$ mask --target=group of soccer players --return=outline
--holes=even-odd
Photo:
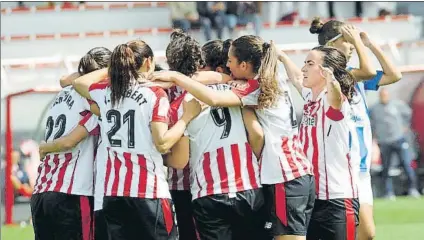
[[[93,48],[81,59],[77,72],[61,79],[62,90],[51,104],[46,125],[45,142],[40,144],[41,164],[31,203],[31,208],[36,239],[46,240],[51,239],[179,239],[183,240],[268,239],[310,239],[314,240],[373,239],[375,232],[372,211],[373,200],[369,173],[372,139],[365,92],[398,81],[402,76],[367,35],[353,26],[334,20],[324,23],[314,18],[309,32],[318,34],[319,46],[309,51],[302,69],[295,65],[286,54],[259,37],[249,35],[226,41],[212,40],[201,46],[193,37],[178,30],[173,32],[166,50],[168,70],[158,69],[152,49],[141,39],[116,46],[112,52],[104,48]],[[304,100],[302,121],[298,124],[288,82],[292,83]],[[375,71],[366,53],[367,46],[381,63],[382,71]],[[360,68],[349,67],[348,62],[354,50],[358,53]],[[279,61],[285,66],[287,77],[278,76]]]

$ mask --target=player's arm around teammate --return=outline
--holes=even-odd
[[[67,135],[54,140],[51,142],[45,143],[47,142],[42,142],[39,147],[40,159],[43,159],[46,154],[54,152],[60,152],[70,150],[89,135],[89,133],[85,127],[80,125],[78,125],[71,133]]]
[[[275,239],[304,239],[309,221],[314,199],[313,177],[311,177],[311,165],[298,146],[300,144],[297,135],[297,125],[288,88],[285,81],[279,81],[277,74],[277,58],[274,45],[270,44],[255,36],[244,36],[235,40],[230,47],[227,65],[230,69],[233,77],[241,80],[242,84],[231,91],[215,91],[177,73],[167,72],[154,74],[153,79],[158,79],[166,81],[172,81],[181,86],[200,100],[211,106],[221,107],[242,106],[255,106],[261,124],[264,129],[266,139],[263,154],[261,182],[268,185],[269,194],[265,196],[267,221],[264,227]]]
[[[253,152],[259,161],[260,160],[265,141],[264,131],[263,131],[262,127],[259,122],[255,112],[254,110],[248,107],[244,107],[243,109],[242,107],[243,120],[247,133],[248,141],[251,147]]]

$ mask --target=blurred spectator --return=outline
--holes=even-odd
[[[374,138],[373,140],[372,147],[372,151],[371,162],[372,160],[371,166],[375,165],[380,166],[381,164],[381,154],[380,149],[378,145],[378,143]]]
[[[253,22],[256,36],[260,36],[260,32],[262,25],[260,17],[262,5],[262,2],[227,2],[227,24],[231,37],[234,38],[233,32],[235,27],[239,24],[242,25],[246,25]]]
[[[24,169],[28,176],[30,185],[32,187],[34,187],[38,173],[38,168],[40,161],[39,148],[38,143],[31,139],[27,139],[27,140],[22,141],[19,146],[22,153],[25,158],[25,167]]]
[[[374,2],[362,2],[363,8],[362,17],[374,17],[391,15],[396,12],[397,3],[395,2],[376,2],[372,1]]]
[[[212,28],[215,27],[218,39],[222,39],[223,30],[225,25],[225,13],[226,7],[224,2],[210,2],[202,1],[197,3],[197,10],[200,17],[200,22],[205,34],[206,42],[212,39],[211,32],[212,34]]]
[[[226,24],[229,30],[230,36],[230,38],[234,38],[236,36],[233,36],[234,30],[237,24],[238,20],[238,16],[239,12],[238,13],[239,2],[226,2]]]
[[[386,197],[390,199],[395,199],[395,197],[392,180],[389,174],[394,152],[398,155],[400,162],[408,177],[409,185],[408,194],[417,198],[420,194],[417,190],[417,180],[416,175],[411,166],[412,157],[410,145],[407,140],[411,116],[411,110],[409,106],[400,100],[391,100],[387,89],[380,89],[380,102],[378,103],[372,108],[370,116],[373,132],[379,145],[381,153],[383,167],[382,176],[385,183]]]
[[[198,21],[199,17],[198,13],[196,9],[196,3],[194,2],[168,2],[168,5],[170,8],[172,24],[173,28],[177,28],[181,29],[185,32],[188,32],[191,28],[192,23]]]
[[[309,19],[315,16],[320,16],[323,18],[327,18],[329,14],[328,2],[270,2],[270,9],[269,20],[270,22],[277,21],[293,21],[297,18],[302,19]]]
[[[13,186],[18,194],[22,196],[29,197],[31,196],[32,192],[32,188],[30,185],[29,179],[24,167],[25,163],[21,160],[21,156],[22,154],[18,151],[13,151],[12,154],[12,174],[11,179]]]
[[[260,31],[262,27],[262,23],[260,17],[261,12],[262,2],[240,2],[240,11],[238,24],[245,25],[250,24],[248,23],[253,23],[255,31],[255,35],[260,36]]]
[[[329,2],[329,12],[330,18],[345,17],[354,17],[352,16],[348,16],[350,15],[350,11],[346,12],[342,12],[343,6],[340,6],[340,4],[345,4],[343,3],[333,2]],[[363,14],[363,2],[356,1],[354,2],[349,2],[353,4],[352,8],[354,11],[355,12],[351,12],[357,17],[361,17]],[[339,5],[339,7],[335,7],[338,5]]]
[[[391,15],[391,12],[387,11],[389,10],[384,9],[380,9],[378,13],[378,16],[381,17],[385,17]]]

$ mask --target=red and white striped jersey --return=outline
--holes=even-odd
[[[174,102],[176,98],[180,97],[185,91],[185,90],[178,86],[172,86],[172,87],[166,90],[168,97],[170,101],[170,102]]]
[[[303,144],[303,149],[309,160],[313,163],[317,198],[323,200],[339,198],[357,198],[357,174],[359,170],[359,154],[352,156],[352,140],[357,138],[354,129],[354,123],[351,119],[351,109],[349,103],[346,98],[343,104],[341,110],[336,110],[329,105],[327,98],[327,90],[321,92],[315,101],[312,101],[312,93],[310,89],[304,88],[301,92],[305,102],[300,130],[300,138]]]
[[[238,192],[261,187],[259,176],[259,165],[257,160],[252,151],[247,139],[246,132],[240,107],[209,107],[198,115],[198,117],[191,121],[186,130],[186,134],[190,139],[190,152],[191,188],[193,199],[215,194],[230,194],[230,196]],[[232,89],[229,85],[223,84],[217,85],[209,85],[212,89],[223,91]],[[187,94],[185,101],[190,100],[193,96]]]
[[[108,82],[100,82],[90,86],[89,90],[91,98],[99,105],[102,120],[101,123],[102,130],[107,134],[102,134],[102,140],[107,145],[108,155],[104,185],[105,189],[105,196],[120,196],[144,198],[170,198],[169,189],[163,164],[163,159],[160,153],[156,148],[154,144],[150,128],[151,122],[163,122],[168,124],[168,119],[169,103],[168,98],[164,90],[158,87],[145,87],[134,82],[127,91],[123,100],[115,106],[112,107],[111,98],[111,90]]]
[[[259,121],[263,129],[265,136],[265,143],[262,154],[260,163],[261,175],[261,184],[274,184],[286,182],[312,173],[311,165],[304,154],[301,148],[301,144],[298,138],[298,130],[296,117],[289,87],[286,82],[281,80],[279,84],[283,93],[279,98],[275,106],[264,109],[255,109]],[[258,80],[249,80],[245,83],[232,90],[239,96],[244,106],[257,106],[260,92]]]
[[[97,138],[91,135],[79,143],[72,149],[65,152],[51,153],[47,155],[40,164],[38,168],[38,176],[34,188],[34,194],[51,191],[77,195],[92,196],[93,192],[94,155]],[[98,125],[97,116],[92,115],[89,111],[90,107],[86,99],[82,97],[70,86],[60,91],[51,105],[47,115],[45,138],[46,142],[50,142],[60,137],[68,134],[79,125],[83,126],[92,134]]]
[[[175,169],[168,166],[168,183],[171,190],[190,190],[190,168],[188,163],[184,169]],[[182,105],[186,92],[184,92],[177,97],[176,97],[174,101],[170,104],[170,109],[168,114],[170,122],[169,126],[172,127],[179,119],[182,115],[183,112]]]

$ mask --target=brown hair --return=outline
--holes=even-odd
[[[143,64],[144,59],[149,58],[153,58],[153,52],[151,48],[143,41],[139,40],[134,40],[136,41],[131,41],[125,44],[121,44],[116,47],[112,53],[110,60],[109,75],[111,87],[111,96],[112,106],[113,106],[121,101],[125,95],[131,84],[136,79],[140,77],[138,71]]]
[[[339,83],[341,88],[342,93],[346,96],[350,103],[354,92],[354,87],[355,79],[353,75],[347,69],[347,60],[344,54],[339,50],[335,48],[323,46],[319,46],[312,49],[313,50],[322,52],[324,54],[323,61],[323,67],[329,67],[333,69],[333,73],[335,78]]]
[[[345,23],[340,21],[335,20],[331,20],[325,23],[323,23],[319,17],[315,17],[311,23],[310,30],[309,28],[310,33],[314,34],[318,34],[318,41],[320,45],[326,45],[328,41],[332,39],[338,35],[341,34],[341,27],[345,25]]]
[[[279,87],[278,80],[278,72],[277,65],[278,59],[276,50],[274,44],[265,42],[259,36],[247,35],[239,38],[233,41],[232,46],[234,56],[236,57],[239,63],[246,62],[252,64],[254,73],[259,75],[258,81],[260,85],[260,93],[258,103],[259,108],[268,108],[274,106],[282,92]]]
[[[176,29],[171,35],[171,40],[166,49],[166,56],[168,65],[170,70],[178,71],[187,76],[191,76],[201,68],[204,66],[204,62],[202,56],[201,48],[199,42],[189,35],[185,33],[180,29]]]
[[[85,54],[80,60],[78,67],[78,74],[83,75],[99,69],[106,68],[109,62],[110,58],[112,52],[108,49],[104,47],[95,47]]]
[[[224,71],[224,73],[229,74],[231,73],[230,69],[226,66],[228,59],[228,52],[231,45],[232,41],[231,39],[228,39],[224,41],[220,40],[214,40],[206,42],[202,47],[202,54],[205,61],[206,66],[209,66],[214,72],[219,67],[221,67]]]

